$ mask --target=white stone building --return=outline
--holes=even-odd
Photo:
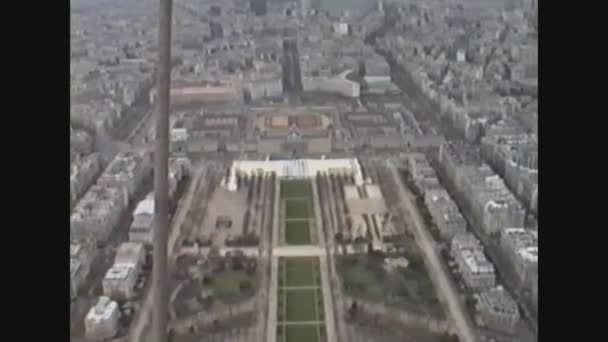
[[[532,289],[532,299],[535,310],[538,310],[538,277],[534,279]]]
[[[100,341],[109,339],[115,336],[118,330],[118,322],[120,315],[119,309],[117,303],[109,298],[101,296],[95,306],[91,308],[85,318],[85,330],[88,338],[95,341]]]
[[[133,267],[136,274],[140,272],[145,262],[146,256],[146,252],[143,244],[138,242],[125,242],[120,245],[116,253],[114,264],[114,266],[129,266]]]
[[[347,70],[341,74],[333,76],[302,76],[303,91],[308,92],[319,92],[336,93],[347,97],[356,98],[360,97],[360,84],[350,80],[346,77],[353,70]]]
[[[85,280],[88,274],[88,269],[78,260],[74,258],[70,258],[70,298],[72,299],[76,298],[78,292]]]
[[[245,83],[245,91],[249,93],[252,101],[257,101],[266,98],[279,98],[283,96],[282,75],[280,64],[263,64],[265,65],[256,66],[256,71],[249,75]]]
[[[107,272],[102,282],[104,295],[117,300],[127,300],[133,297],[135,293],[135,287],[137,280],[138,273],[133,265],[113,265]]]
[[[77,203],[77,199],[82,196],[95,180],[95,178],[101,170],[100,160],[98,154],[94,153],[92,154],[81,157],[77,155],[76,159],[70,166],[70,197],[71,209]]]
[[[471,233],[466,233],[455,236],[452,240],[451,245],[451,253],[459,267],[465,285],[470,288],[476,290],[490,288],[494,286],[496,277],[494,267],[487,259],[484,254],[481,244]]]
[[[426,192],[424,197],[426,205],[434,223],[437,227],[442,238],[449,240],[458,234],[466,233],[466,222],[464,218],[461,214],[458,208],[445,189],[434,189]]]
[[[104,171],[98,180],[98,184],[115,187],[123,187],[127,190],[128,200],[134,195],[145,178],[151,171],[151,155],[146,152],[129,152],[120,152]]]
[[[537,231],[521,228],[507,228],[502,231],[501,235],[500,244],[503,252],[510,261],[514,270],[519,278],[520,283],[530,290],[533,286],[534,282],[538,279],[538,242]]]
[[[94,185],[77,204],[74,208],[70,220],[70,233],[72,238],[77,239],[84,239],[93,237],[100,241],[105,241],[116,226],[119,220],[127,207],[128,203],[127,193],[125,189],[98,185]]]
[[[230,169],[228,177],[222,180],[222,185],[231,191],[237,191],[237,181],[236,177],[237,173],[242,175],[251,176],[255,175],[275,173],[278,178],[314,178],[319,173],[353,176],[356,185],[363,185],[363,178],[360,164],[357,159],[345,159],[308,159],[286,160],[244,160],[234,161]]]
[[[480,294],[477,304],[477,309],[483,323],[486,328],[506,333],[513,333],[516,325],[520,319],[520,315],[517,304],[509,293],[508,293],[501,287],[497,287],[488,290]]]
[[[153,241],[153,224],[154,204],[153,193],[150,193],[147,197],[138,204],[133,214],[134,218],[129,231],[129,240],[132,242],[139,242],[148,245],[152,245]]]
[[[408,170],[416,187],[423,194],[428,190],[434,189],[441,188],[439,181],[437,177],[436,173],[429,163],[425,155],[421,154],[415,154],[408,158],[407,162]]]
[[[439,160],[450,181],[466,203],[472,209],[472,213],[476,221],[480,223],[486,234],[491,235],[499,233],[503,228],[523,226],[525,213],[524,208],[509,190],[502,179],[492,171],[488,165],[482,162],[473,147],[466,145],[452,143],[441,145]]]

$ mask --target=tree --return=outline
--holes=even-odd
[[[335,234],[335,241],[339,244],[341,244],[343,241],[343,236],[342,232],[339,232]]]
[[[349,309],[349,316],[351,319],[355,318],[357,314],[359,309],[359,305],[358,305],[357,301],[353,301]]]
[[[252,289],[252,285],[251,281],[247,280],[241,280],[239,284],[239,289],[241,293],[247,292],[248,291]]]
[[[244,253],[240,250],[236,250],[231,260],[232,268],[232,270],[237,271],[242,270],[244,266],[245,257]]]
[[[363,244],[367,241],[366,240],[365,238],[361,236],[357,236],[354,240],[354,243],[359,244]]]
[[[459,338],[457,335],[453,334],[446,334],[441,336],[441,341],[446,342],[459,342]]]
[[[218,258],[215,264],[214,272],[216,273],[220,273],[226,270],[226,259],[224,258]]]
[[[248,259],[245,265],[246,273],[251,276],[252,276],[255,274],[257,267],[257,263],[256,259]]]

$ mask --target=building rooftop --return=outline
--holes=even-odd
[[[101,177],[106,178],[106,177],[119,178],[129,178],[133,176],[136,170],[143,162],[146,156],[146,152],[135,152],[130,151],[126,152],[120,152],[112,161],[108,166],[104,172]]]
[[[118,203],[123,199],[124,194],[119,188],[104,186],[96,184],[90,188],[90,189],[76,205],[71,216],[71,219],[76,220],[89,219],[93,217],[98,217],[106,214],[115,208]]]
[[[107,272],[104,278],[104,280],[121,280],[126,279],[129,275],[130,273],[134,271],[134,267],[130,265],[124,265],[120,264],[122,265],[115,265],[110,268]]]
[[[81,262],[78,260],[74,258],[70,258],[70,272],[71,276],[73,276],[78,272],[81,265]]]
[[[430,199],[434,204],[438,208],[448,216],[454,219],[456,219],[459,215],[461,219],[462,217],[456,204],[448,193],[444,188],[429,189],[429,193]]]
[[[505,228],[502,233],[502,239],[508,241],[510,246],[513,246],[515,253],[524,260],[535,263],[538,262],[538,238],[537,231],[523,228]]]
[[[480,296],[480,304],[484,306],[488,309],[496,314],[501,315],[519,315],[517,304],[509,293],[505,291],[502,287],[499,286],[484,292]]]
[[[479,167],[471,167],[465,168],[468,178],[469,183],[473,190],[474,195],[479,202],[484,204],[488,210],[503,209],[519,209],[522,207],[520,202],[515,197],[507,187],[503,179],[498,176],[490,169],[488,165],[485,163]]]
[[[115,265],[124,265],[136,264],[145,252],[143,244],[136,242],[125,242],[120,245],[116,253],[115,260]]]
[[[535,247],[526,247],[520,248],[517,252],[520,258],[521,258],[532,263],[537,263],[538,261],[538,248],[537,246]]]
[[[368,198],[378,199],[382,199],[383,197],[382,193],[378,185],[372,184],[368,184],[364,186],[366,187],[365,188]]]
[[[78,178],[80,173],[89,171],[93,167],[97,164],[99,160],[99,156],[97,153],[93,153],[86,155],[82,156],[76,152],[76,157],[74,161],[70,165],[70,177],[74,179]]]
[[[118,306],[116,302],[111,300],[109,297],[102,296],[95,305],[89,311],[86,317],[86,320],[90,320],[94,321],[99,322],[110,319],[110,318],[117,309],[118,311]]]
[[[153,215],[154,213],[154,196],[153,192],[152,192],[147,195],[145,199],[139,202],[134,211],[133,215],[136,216],[142,214],[148,214]]]
[[[71,257],[75,257],[83,250],[83,246],[79,244],[74,243],[70,243],[70,255]]]
[[[153,218],[154,220],[153,214],[145,213],[140,213],[136,215],[135,215],[132,223],[131,225],[132,229],[133,227],[137,229],[142,228],[152,228],[153,222]]]
[[[464,248],[481,248],[481,244],[480,242],[473,234],[469,233],[463,233],[455,235],[451,243],[453,247],[461,249]]]
[[[479,274],[485,274],[494,273],[494,266],[488,261],[483,252],[480,248],[472,248],[470,249],[461,249],[460,251],[461,255],[465,262],[467,266],[471,271],[472,273]]]
[[[476,148],[469,143],[462,141],[452,141],[445,144],[445,151],[452,157],[457,164],[464,165],[481,166],[482,162],[481,158]]]
[[[354,185],[345,185],[344,187],[344,191],[345,197],[347,200],[350,199],[359,199],[360,197],[359,192],[356,186]]]

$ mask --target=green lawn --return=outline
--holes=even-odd
[[[310,203],[308,199],[285,199],[286,215],[286,219],[290,219],[309,218],[310,216],[310,207],[309,203]]]
[[[365,292],[373,296],[382,296],[384,292],[382,283],[378,278],[376,274],[370,270],[366,268],[363,264],[359,263],[359,264],[348,266],[343,272],[344,283],[353,286],[361,287]]]
[[[244,272],[246,271],[227,271],[217,274],[212,277],[212,283],[210,286],[214,292],[218,297],[226,297],[235,296],[240,294],[240,290],[239,285],[242,280],[249,280],[253,282],[253,279]]]
[[[306,180],[282,180],[281,183],[281,192],[280,194],[281,198],[300,197],[312,197],[312,190],[310,181]]]
[[[289,245],[305,245],[311,243],[310,226],[308,220],[304,220],[300,221],[286,221],[285,242]]]
[[[310,259],[285,259],[286,269],[286,286],[315,286],[314,262]]]
[[[307,321],[314,321],[318,320],[317,313],[317,306],[315,290],[286,290],[287,298],[286,302],[287,308],[287,314],[286,321],[290,322]]]
[[[315,342],[319,341],[319,325],[288,325],[285,327],[286,331],[286,342]]]
[[[279,261],[279,277],[281,280],[278,293],[279,299],[278,307],[279,313],[278,321],[287,323],[289,324],[277,326],[277,341],[290,342],[318,342],[325,335],[323,323],[317,324],[298,324],[298,322],[310,322],[323,321],[322,314],[323,306],[321,289],[285,289],[284,286],[308,286],[319,285],[316,277],[317,267],[317,258],[303,258],[281,258]]]

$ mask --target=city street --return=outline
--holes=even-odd
[[[455,328],[462,342],[477,342],[477,337],[463,303],[460,300],[459,293],[452,283],[449,275],[441,263],[440,256],[435,248],[435,244],[421,215],[415,203],[413,196],[404,185],[393,161],[389,160],[387,163],[392,175],[394,183],[397,188],[401,204],[401,210],[407,211],[412,220],[416,240],[424,253],[427,264],[430,268],[429,272],[434,284],[445,299],[449,313]]]

